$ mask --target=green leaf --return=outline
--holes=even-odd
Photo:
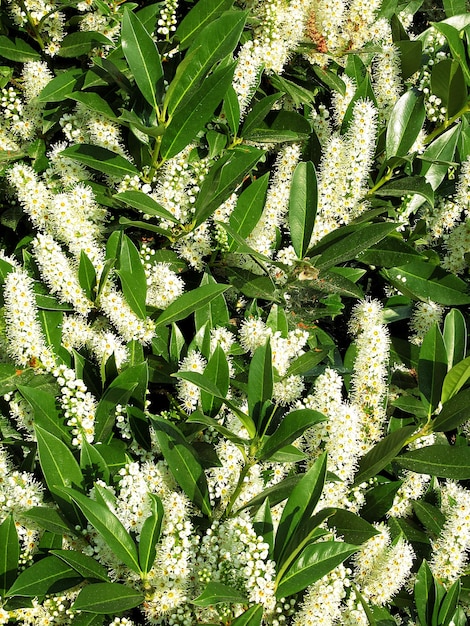
[[[379,533],[376,528],[356,514],[344,509],[338,509],[327,519],[327,524],[330,529],[335,529],[337,535],[343,538],[345,542],[359,546]]]
[[[357,258],[363,263],[384,267],[400,266],[424,257],[412,246],[408,244],[399,236],[392,235],[386,237],[379,242],[360,253]]]
[[[73,616],[73,620],[74,618],[73,626],[102,626],[104,620],[104,616],[96,614],[78,613]]]
[[[31,507],[28,511],[22,513],[26,518],[31,520],[40,527],[52,533],[60,535],[69,534],[73,534],[73,532],[70,525],[64,520],[56,509],[47,507],[38,507]]]
[[[327,354],[327,350],[320,348],[316,348],[309,351],[293,360],[287,372],[286,376],[299,375],[307,376],[311,374],[313,369],[324,359]]]
[[[73,92],[80,89],[82,85],[84,77],[84,72],[80,69],[74,68],[60,73],[48,83],[41,91],[37,97],[37,101],[42,102],[63,102],[65,99],[70,97]]]
[[[93,48],[100,46],[113,46],[113,41],[101,33],[94,31],[78,31],[67,35],[62,39],[58,53],[59,56],[66,58],[76,58],[82,55],[88,54]]]
[[[441,626],[448,626],[452,622],[459,601],[461,584],[460,580],[456,580],[447,591],[447,592],[439,608],[437,623]]]
[[[104,566],[100,564],[97,560],[81,552],[73,550],[65,550],[60,549],[56,550],[50,550],[50,553],[60,559],[86,579],[108,581],[109,579],[107,572]]]
[[[98,404],[95,414],[95,441],[105,442],[108,438],[114,424],[114,413],[116,405],[120,404],[125,405],[132,396],[135,402],[141,409],[148,379],[148,364],[145,362],[132,366],[128,367],[115,378],[103,394]]]
[[[432,573],[426,560],[423,560],[416,576],[414,587],[414,595],[417,612],[421,624],[431,624],[432,601],[433,597],[434,579]]]
[[[64,513],[70,521],[77,523],[77,517],[74,509],[71,505],[71,499],[67,495],[64,500],[58,488],[69,487],[73,485],[79,488],[83,488],[83,476],[79,466],[72,453],[66,445],[58,438],[35,423],[34,428],[36,435],[39,460],[42,471],[48,488]]]
[[[160,448],[174,478],[189,498],[201,511],[205,515],[211,518],[212,512],[210,502],[209,491],[204,470],[194,450],[187,442],[183,434],[175,425],[159,416],[152,416],[151,420],[155,429]]]
[[[467,10],[466,0],[443,0],[443,4],[445,11],[446,17],[451,17],[455,15],[465,14]]]
[[[210,330],[218,326],[228,326],[229,322],[229,313],[225,299],[222,293],[218,295],[204,306],[196,310],[194,316],[196,328],[198,332],[207,322]],[[208,270],[206,270],[203,275],[200,285],[203,286],[209,284],[217,284],[215,280]]]
[[[321,495],[326,475],[326,466],[327,456],[324,452],[314,463],[311,467],[302,477],[292,490],[286,503],[277,530],[274,551],[274,559],[280,566],[285,557],[284,552],[300,525],[309,519]]]
[[[156,216],[173,223],[178,223],[178,220],[166,209],[162,206],[149,195],[140,191],[132,190],[127,190],[127,191],[116,194],[113,197],[138,210],[147,215]]]
[[[23,63],[30,61],[40,61],[42,56],[35,50],[21,38],[15,38],[14,42],[3,35],[0,38],[0,56],[14,62]]]
[[[394,197],[400,197],[417,194],[421,196],[432,206],[434,206],[434,192],[432,186],[422,176],[408,176],[390,182],[384,185],[375,191],[375,196]]]
[[[230,195],[266,152],[252,146],[244,145],[230,150],[212,166],[202,185],[195,204],[195,228],[203,223]]]
[[[91,301],[93,301],[96,294],[95,288],[97,284],[95,267],[92,262],[86,254],[84,250],[81,250],[80,255],[80,259],[78,273],[78,277],[80,285],[85,293],[86,297]]]
[[[317,205],[317,185],[315,169],[312,161],[298,163],[294,171],[290,190],[289,203],[289,225],[292,243],[298,258],[303,258],[309,246],[315,220]]]
[[[124,296],[132,311],[141,319],[146,319],[146,313],[147,278],[141,257],[134,243],[124,233],[121,239],[121,243],[118,260],[118,269],[116,273],[119,275]]]
[[[145,574],[149,572],[153,565],[156,555],[156,545],[159,541],[164,513],[163,505],[159,497],[154,494],[150,494],[152,514],[145,520],[141,530],[139,542],[139,560],[141,571]]]
[[[438,325],[434,324],[424,337],[419,354],[418,369],[418,387],[420,392],[430,405],[430,412],[433,412],[437,407],[441,398],[442,385],[447,372],[447,355],[443,338]]]
[[[74,489],[68,488],[60,489],[61,493],[66,494],[76,502],[89,522],[101,535],[115,556],[134,572],[140,572],[136,545],[131,537],[119,519],[110,510],[105,504],[91,499]],[[103,488],[95,483],[95,490],[99,493]]]
[[[230,86],[227,91],[224,100],[221,116],[226,120],[231,132],[237,136],[240,122],[240,108],[238,98],[233,86]]]
[[[443,382],[441,399],[442,403],[447,403],[449,399],[456,395],[470,377],[470,357],[468,357],[453,367],[446,375]]]
[[[444,320],[444,326],[443,333],[444,341],[448,358],[448,368],[449,370],[460,362],[465,358],[467,345],[467,329],[465,319],[462,313],[457,309],[452,309],[446,316]]]
[[[466,84],[470,85],[470,71],[468,67],[468,63],[464,44],[460,36],[458,29],[447,23],[443,22],[434,22],[433,27],[444,35],[447,41],[453,58],[459,64],[460,68],[464,75]],[[454,115],[450,112],[450,116]],[[452,92],[452,98],[454,95]]]
[[[424,301],[430,300],[445,305],[462,305],[470,303],[470,297],[467,292],[467,284],[455,275],[447,272],[437,266],[425,261],[414,261],[405,265],[382,271],[391,284],[405,295]]]
[[[267,173],[252,182],[240,195],[233,211],[230,216],[229,224],[234,231],[244,239],[251,233],[261,217],[263,211],[269,180],[269,174]],[[229,251],[233,251],[237,249],[236,240],[231,240],[229,246]]]
[[[263,614],[263,605],[256,604],[249,607],[247,610],[232,621],[232,626],[261,626]]]
[[[208,76],[200,87],[192,93],[182,107],[178,109],[170,120],[161,142],[161,157],[166,160],[176,155],[190,143],[211,118],[216,108],[223,99],[228,88],[231,84],[236,64],[232,63],[218,69]]]
[[[411,435],[415,432],[416,428],[413,424],[397,430],[388,435],[380,441],[360,459],[358,470],[355,477],[354,484],[358,485],[368,480],[376,475],[390,463],[396,456],[407,442]]]
[[[303,477],[305,475],[296,474],[287,477],[274,485],[266,489],[243,505],[240,510],[253,507],[261,506],[268,497],[271,506],[275,506],[290,496],[293,490]]]
[[[33,368],[28,368],[24,370],[20,370],[15,364],[9,363],[0,363],[0,394],[4,395],[13,391],[22,383],[27,383],[34,374]]]
[[[302,435],[305,430],[327,419],[324,415],[316,411],[309,409],[299,409],[286,414],[283,418],[281,423],[277,429],[262,445],[256,456],[260,461],[268,459],[277,451],[293,442]]]
[[[121,37],[122,49],[139,90],[150,105],[156,110],[158,106],[156,92],[157,88],[157,84],[163,77],[163,70],[159,52],[153,39],[137,16],[129,10],[125,10],[122,19]]]
[[[266,498],[263,503],[253,517],[253,526],[254,530],[258,536],[262,536],[264,540],[269,546],[269,555],[271,558],[274,547],[274,527],[269,498]]]
[[[229,288],[229,285],[213,284],[207,284],[196,288],[189,292],[184,293],[180,296],[163,311],[155,322],[157,327],[163,324],[168,325],[176,321],[184,319],[197,310],[202,308]]]
[[[85,144],[75,144],[60,152],[61,155],[77,161],[91,168],[108,175],[121,179],[127,175],[132,177],[139,176],[139,172],[135,166],[122,156],[100,146]]]
[[[447,109],[447,116],[452,117],[457,114],[465,107],[467,100],[467,86],[465,80],[465,76],[460,63],[453,59],[444,59],[432,66],[431,77],[431,87],[432,93],[441,99],[442,103]]]
[[[398,47],[400,61],[402,80],[408,80],[415,72],[419,71],[421,67],[422,49],[423,45],[420,40],[403,40],[399,41],[395,41],[394,46]]]
[[[182,51],[187,48],[198,34],[209,24],[213,22],[223,13],[231,8],[234,0],[199,0],[186,15],[180,23],[175,33],[175,39],[179,41],[179,47]]]
[[[14,519],[12,514],[6,516],[0,526],[0,546],[2,546],[0,553],[0,596],[4,596],[7,591],[16,579],[20,552],[20,548],[19,541]]]
[[[106,462],[96,447],[87,442],[86,438],[83,438],[81,443],[80,466],[88,482],[100,479],[109,484],[110,478],[110,472]]]
[[[315,264],[318,269],[325,270],[345,261],[353,259],[364,250],[377,243],[383,239],[397,228],[397,224],[393,223],[379,223],[375,224],[360,225],[358,229],[347,235],[340,240],[330,245],[324,250],[322,250],[320,257]],[[316,253],[314,247],[309,253]]]
[[[79,91],[70,94],[69,97],[74,100],[83,104],[89,109],[113,121],[117,121],[117,117],[110,105],[100,96],[94,92]]]
[[[437,444],[410,451],[396,458],[395,461],[400,467],[419,473],[426,474],[440,478],[447,478],[457,480],[465,480],[470,478],[470,447],[464,446],[455,446]]]
[[[307,546],[299,557],[284,575],[278,583],[276,593],[276,598],[285,598],[305,589],[310,585],[319,580],[359,549],[357,546],[342,542],[326,541],[312,544]]]
[[[250,135],[255,129],[260,127],[268,114],[272,109],[274,104],[282,97],[282,93],[275,93],[263,98],[254,104],[252,108],[247,114],[240,134],[244,137]]]
[[[72,606],[73,610],[93,613],[115,615],[138,606],[144,601],[144,596],[134,589],[118,583],[108,582],[86,585],[81,590]]]
[[[269,338],[263,346],[258,347],[255,351],[250,364],[248,378],[248,403],[249,413],[257,423],[261,416],[260,413],[263,403],[268,400],[271,400],[273,391],[273,376],[272,353]]]
[[[394,481],[376,485],[365,493],[365,503],[361,510],[361,514],[362,518],[369,522],[373,522],[385,516],[392,506],[396,494],[402,483],[402,481]]]
[[[415,89],[411,89],[401,96],[394,106],[391,113],[387,128],[386,141],[386,155],[387,159],[394,157],[401,157],[407,155],[414,143],[423,125],[426,113],[423,101],[423,95]]]
[[[200,32],[191,45],[184,60],[178,66],[175,77],[168,87],[165,98],[165,105],[171,119],[179,109],[182,108],[205,79],[207,74],[215,64],[232,53],[239,41],[247,16],[247,12],[237,11],[225,13],[209,24]]]
[[[417,500],[412,503],[413,511],[426,530],[434,534],[437,538],[440,534],[443,526],[446,520],[446,516],[436,507],[425,501]]]
[[[224,351],[218,344],[210,358],[204,371],[204,375],[212,380],[223,395],[227,394],[229,387],[229,368],[226,356]],[[205,414],[211,417],[215,417],[218,413],[223,403],[221,399],[201,390],[201,408]]]
[[[41,597],[49,593],[57,593],[72,587],[81,582],[82,578],[76,571],[63,561],[53,556],[49,556],[38,561],[23,571],[18,577],[6,595],[11,596],[34,597]]]
[[[421,168],[419,172],[420,176],[424,176],[426,181],[436,190],[445,177],[449,169],[449,163],[453,162],[456,147],[460,134],[460,126],[456,124],[434,140],[419,157],[422,162]]]
[[[192,601],[192,604],[203,607],[214,605],[221,603],[227,603],[246,604],[247,600],[246,596],[242,595],[238,589],[230,587],[219,582],[211,581],[207,585],[203,592],[196,599]]]

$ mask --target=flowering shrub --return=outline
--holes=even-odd
[[[470,614],[470,358],[467,354],[470,246],[470,16],[465,0],[444,0],[442,8],[399,0],[215,0],[143,2],[109,0],[8,0],[0,5],[0,186],[0,624],[100,626],[175,625],[237,626],[374,625],[465,626]]]

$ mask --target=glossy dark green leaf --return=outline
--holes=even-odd
[[[422,94],[416,90],[411,89],[401,96],[394,106],[391,113],[387,128],[386,141],[386,153],[387,159],[396,156],[406,156],[414,143],[423,125],[425,118],[425,111]]]
[[[207,516],[211,517],[212,513],[210,502],[209,491],[204,470],[194,450],[187,442],[180,430],[172,423],[159,416],[152,416],[151,420],[154,427],[161,451],[175,479],[192,502]]]
[[[184,319],[197,310],[205,306],[229,288],[229,285],[217,284],[206,284],[183,294],[166,308],[164,312],[157,318],[155,323],[157,327],[164,324],[168,325],[176,321]]]
[[[255,103],[251,110],[247,114],[240,134],[244,137],[249,135],[257,128],[259,128],[266,117],[273,107],[274,103],[280,99],[282,95],[281,93],[276,93],[265,97]]]
[[[405,264],[422,258],[422,255],[412,246],[408,244],[400,237],[392,235],[386,237],[379,242],[360,253],[357,258],[361,262],[382,267],[391,267],[405,265]]]
[[[435,535],[436,537],[440,535],[443,526],[446,520],[446,516],[436,507],[425,501],[417,500],[412,503],[414,513],[426,530],[427,531]]]
[[[149,104],[156,110],[158,106],[157,97],[157,84],[163,77],[163,70],[159,52],[153,39],[137,16],[129,10],[125,11],[122,19],[121,38],[122,48],[130,69],[134,77],[136,83],[140,91]]]
[[[84,438],[81,443],[80,458],[80,466],[88,483],[100,479],[109,484],[110,478],[110,472],[106,462],[96,447],[97,446],[92,445]]]
[[[210,330],[218,326],[228,326],[229,322],[229,314],[226,301],[222,292],[205,305],[195,311],[194,317],[196,328],[198,332],[207,322]],[[208,270],[206,270],[201,280],[200,286],[211,284],[217,284],[215,280]]]
[[[74,622],[73,626],[102,626],[104,619],[104,615],[93,614],[82,612],[84,613],[78,613],[74,614]]]
[[[53,556],[48,556],[34,563],[20,574],[12,586],[7,592],[7,596],[40,597],[50,593],[57,593],[72,587],[81,582],[82,578],[77,572],[62,560]]]
[[[327,350],[320,348],[311,350],[293,360],[287,372],[287,376],[294,375],[301,375],[308,376],[316,366],[320,364],[327,354]]]
[[[41,528],[58,535],[70,534],[73,532],[70,525],[64,520],[55,508],[38,506],[31,508],[23,514],[27,519],[30,519]]]
[[[448,358],[448,368],[449,370],[460,362],[465,358],[467,346],[467,329],[465,319],[463,315],[459,309],[452,309],[446,316],[444,320],[443,336]]]
[[[100,580],[105,581],[109,580],[106,568],[102,565],[94,558],[83,553],[73,550],[56,549],[49,552],[63,561],[77,572],[84,578],[92,580]]]
[[[132,177],[140,175],[137,168],[125,158],[120,155],[100,146],[85,144],[74,144],[64,149],[60,154],[77,161],[93,169],[108,175],[116,177],[120,179],[127,175]]]
[[[457,28],[445,22],[434,22],[433,27],[445,36],[451,53],[453,58],[459,65],[464,75],[466,84],[470,85],[470,71],[468,67],[468,63],[465,46]]]
[[[445,177],[449,169],[449,164],[454,161],[455,152],[460,133],[460,125],[455,125],[450,128],[432,142],[419,157],[422,162],[421,168],[419,172],[420,176],[424,176],[426,181],[431,184],[432,188],[436,190]]]
[[[252,170],[265,153],[264,150],[249,145],[236,147],[230,150],[214,164],[203,182],[195,204],[195,226],[202,224],[230,195]]]
[[[453,620],[455,612],[456,611],[460,596],[460,590],[461,584],[459,580],[456,580],[447,591],[439,608],[437,623],[441,626],[449,626]]]
[[[265,401],[271,400],[273,391],[274,377],[272,361],[272,352],[269,340],[262,346],[258,347],[255,351],[250,364],[248,378],[248,403],[249,413],[256,421],[260,416],[261,407]]]
[[[401,72],[403,80],[408,80],[415,72],[420,71],[422,54],[422,42],[419,40],[403,40],[399,41],[395,41],[394,45],[399,49]]]
[[[345,509],[337,509],[332,515],[328,517],[327,524],[329,528],[336,530],[336,535],[342,537],[345,542],[358,546],[362,544],[379,533],[374,526],[352,512]]]
[[[190,423],[195,423],[203,425],[209,426],[216,431],[223,435],[227,440],[231,441],[236,444],[246,446],[247,440],[240,437],[222,425],[216,420],[206,415],[199,411],[195,411],[188,417],[187,422]]]
[[[41,91],[37,97],[38,102],[62,102],[72,94],[72,93],[80,88],[84,78],[84,73],[82,69],[74,68],[60,73],[50,81],[47,84]]]
[[[209,24],[215,20],[223,13],[231,8],[234,0],[199,0],[186,15],[182,20],[178,26],[174,37],[180,42],[180,49],[183,50],[189,46],[197,35]]]
[[[134,190],[127,190],[127,191],[119,193],[114,196],[117,199],[147,215],[156,216],[174,223],[178,223],[178,220],[166,209],[162,206],[149,195],[140,191]]]
[[[443,4],[445,11],[446,17],[450,17],[466,13],[467,9],[466,0],[443,0]]]
[[[140,605],[144,600],[144,596],[132,588],[119,583],[109,582],[90,584],[82,588],[75,601],[72,606],[73,610],[92,613],[115,615],[133,608]]]
[[[89,522],[101,535],[116,557],[134,572],[140,572],[136,545],[133,540],[119,519],[111,511],[105,504],[91,499],[74,489],[68,488],[66,489],[61,489],[61,493],[65,493],[76,502]],[[99,491],[101,488],[95,483],[95,490]]]
[[[96,294],[97,277],[95,268],[92,262],[83,250],[81,250],[78,274],[79,283],[85,293],[86,297],[91,301],[93,301]]]
[[[455,446],[436,444],[409,451],[394,460],[399,466],[418,473],[427,474],[441,478],[447,478],[457,480],[465,480],[470,478],[470,447],[464,446]]]
[[[442,334],[437,324],[434,324],[424,337],[419,353],[418,370],[418,387],[420,392],[429,404],[431,413],[436,409],[440,401],[443,382],[447,372],[447,355]]]
[[[257,454],[259,461],[268,459],[276,452],[294,441],[303,434],[305,430],[327,419],[324,415],[311,409],[299,409],[287,413],[283,418],[281,423],[274,433],[266,439]]]
[[[274,546],[274,525],[270,505],[269,498],[266,498],[263,503],[253,517],[253,527],[257,535],[262,537],[269,547],[269,554],[271,559]]]
[[[334,72],[326,68],[319,65],[313,65],[312,68],[317,77],[330,89],[339,93],[344,96],[346,92],[346,86],[343,80]]]
[[[359,549],[358,546],[353,545],[343,542],[325,541],[312,544],[307,546],[299,557],[284,575],[278,583],[276,593],[276,598],[285,598],[305,589],[310,585],[319,580]]]
[[[94,92],[79,91],[75,91],[69,95],[70,98],[85,105],[86,108],[99,114],[113,121],[117,121],[117,117],[113,110],[104,98],[103,98]]]
[[[123,234],[121,239],[121,243],[118,260],[118,269],[116,273],[119,275],[124,296],[132,311],[141,319],[146,319],[146,313],[147,278],[141,257],[135,245],[127,236]]]
[[[455,275],[447,272],[439,267],[424,261],[414,261],[403,266],[384,270],[384,274],[393,285],[404,294],[423,301],[431,300],[444,305],[462,305],[470,303],[470,295],[468,295],[466,283]]]
[[[232,621],[232,626],[261,626],[263,614],[263,606],[258,604],[250,606],[247,610]]]
[[[434,206],[434,192],[432,187],[423,176],[408,176],[406,177],[394,180],[384,185],[375,191],[375,195],[383,197],[399,197],[417,194],[421,196],[428,201],[431,206]]]
[[[232,86],[230,86],[227,91],[224,99],[221,117],[225,119],[231,131],[235,135],[237,136],[240,122],[240,106],[236,92]]]
[[[416,430],[415,426],[406,426],[389,434],[379,442],[360,459],[358,470],[355,476],[354,484],[358,485],[368,480],[376,475],[392,461],[404,446],[407,442],[409,438]]]
[[[269,175],[267,173],[252,182],[240,195],[233,211],[230,216],[229,224],[242,238],[246,238],[253,230],[260,218],[263,211],[269,179]],[[232,240],[229,245],[229,251],[233,251],[237,249],[236,241]]]
[[[223,395],[227,394],[230,380],[229,375],[229,368],[226,356],[224,350],[218,345],[211,356],[204,371],[204,375],[210,378],[216,385]],[[218,413],[223,403],[222,400],[202,390],[201,391],[201,407],[204,413],[211,417],[215,417]]]
[[[20,552],[20,545],[14,519],[12,514],[6,516],[0,526],[0,546],[2,546],[0,553],[0,596],[4,596],[6,592],[14,582],[16,578]]]
[[[310,517],[321,495],[326,475],[326,462],[327,458],[324,452],[302,477],[292,490],[284,507],[277,531],[274,550],[274,559],[280,564],[284,558],[284,552],[287,545],[295,534],[298,527]]]
[[[21,38],[15,38],[14,42],[3,34],[0,38],[0,56],[14,62],[25,63],[29,61],[40,61],[41,58],[40,54]]]
[[[441,99],[442,105],[447,108],[447,116],[451,117],[457,114],[465,107],[467,100],[467,86],[465,80],[465,76],[460,63],[453,59],[446,58],[433,65],[431,73],[431,85],[432,93]]]
[[[59,56],[67,58],[76,58],[79,56],[87,54],[94,48],[100,46],[113,46],[113,41],[101,33],[96,31],[77,31],[67,35],[62,39],[58,53]]]
[[[192,601],[192,604],[203,607],[214,605],[221,603],[229,603],[244,604],[247,602],[247,598],[237,589],[216,581],[210,581],[207,585],[203,592],[197,598]]]
[[[315,169],[312,161],[300,162],[296,167],[293,174],[289,199],[289,209],[288,218],[292,244],[296,253],[299,258],[303,258],[309,246],[314,225],[317,206],[317,185]]]
[[[246,12],[239,11],[235,12],[226,12],[205,27],[194,40],[186,54],[185,58],[178,66],[175,77],[168,87],[165,98],[165,107],[168,111],[170,117],[174,116],[178,109],[184,106],[194,92],[201,84],[212,67],[218,62],[232,53],[239,41],[247,16]]]
[[[385,516],[392,506],[396,494],[402,483],[402,481],[394,481],[375,485],[365,493],[365,503],[361,509],[361,517],[371,523],[378,520]]]
[[[36,435],[39,460],[46,484],[64,513],[72,521],[76,519],[70,497],[66,496],[63,499],[63,494],[58,492],[58,488],[74,486],[78,488],[83,488],[83,476],[78,464],[69,448],[60,439],[37,424],[34,427]]]
[[[467,358],[458,363],[450,369],[450,370],[446,375],[443,382],[441,399],[443,403],[447,403],[447,401],[457,394],[470,377],[470,357]]]
[[[362,252],[383,239],[397,228],[397,224],[391,223],[377,223],[358,227],[358,228],[338,241],[330,244],[326,249],[322,251],[316,265],[318,269],[325,270],[345,261],[353,259]],[[315,254],[316,251],[314,247],[311,252]]]
[[[119,404],[125,405],[132,396],[135,404],[141,407],[148,379],[148,367],[146,362],[127,368],[118,375],[112,382],[103,394],[98,404],[95,414],[95,441],[100,442],[105,442],[109,435],[113,427],[115,418],[114,413],[116,406]]]
[[[0,363],[0,394],[4,395],[13,391],[20,385],[26,385],[34,374],[33,368],[28,368],[24,370],[19,369],[15,364],[9,363]]]
[[[235,67],[234,63],[216,70],[206,78],[203,84],[192,93],[182,107],[177,110],[171,119],[162,138],[161,147],[161,157],[166,160],[176,155],[192,141],[193,141],[197,134],[211,118],[216,108],[223,99],[228,88],[231,84]]]
[[[253,507],[259,507],[268,497],[271,506],[275,506],[290,496],[292,491],[304,476],[300,474],[296,474],[287,477],[271,487],[266,489],[243,505],[240,510]]]
[[[432,573],[426,560],[423,560],[416,576],[414,587],[414,595],[415,603],[419,619],[421,624],[430,624],[433,602],[433,595],[434,579]]]
[[[144,574],[148,573],[152,567],[156,556],[156,545],[159,541],[164,513],[163,505],[159,497],[154,494],[150,494],[151,504],[151,514],[145,521],[142,527],[139,540],[139,557],[140,567]]]

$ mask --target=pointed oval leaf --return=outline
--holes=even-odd
[[[361,517],[345,509],[337,509],[327,520],[328,527],[336,530],[336,535],[342,537],[345,542],[358,546],[362,544],[379,533],[376,528]]]
[[[288,445],[300,437],[305,430],[327,419],[324,415],[316,411],[309,409],[300,409],[291,412],[284,416],[281,423],[277,429],[266,441],[258,452],[257,457],[260,461],[269,459],[275,452]]]
[[[210,503],[209,490],[204,470],[194,450],[187,442],[180,430],[172,423],[159,416],[152,416],[151,420],[163,455],[175,479],[192,502],[207,516],[211,517],[212,511]]]
[[[180,49],[183,50],[189,46],[194,39],[206,26],[214,21],[223,13],[232,7],[233,0],[199,0],[186,15],[180,23],[175,33],[175,37],[180,43]]]
[[[197,310],[203,307],[225,291],[230,287],[229,285],[215,284],[207,284],[199,287],[189,292],[184,293],[166,308],[164,312],[160,314],[155,323],[157,327],[163,324],[168,325],[176,321],[184,319]]]
[[[136,546],[133,540],[119,519],[111,512],[107,506],[97,501],[92,500],[83,494],[74,489],[69,488],[59,490],[66,494],[76,502],[89,522],[102,536],[105,541],[118,559],[133,571],[140,572]],[[99,485],[95,485],[95,489],[100,490]]]
[[[76,90],[80,88],[85,76],[83,70],[75,68],[60,73],[48,83],[41,91],[37,97],[37,101],[42,102],[62,102]]]
[[[444,322],[443,336],[448,358],[448,366],[449,370],[455,365],[464,359],[467,352],[467,329],[465,319],[463,315],[459,309],[452,309],[446,316]]]
[[[81,250],[78,274],[79,283],[86,296],[90,301],[94,300],[96,293],[97,277],[95,268],[92,262],[86,254],[84,250]]]
[[[70,441],[71,438],[69,433],[63,424],[56,406],[56,402],[54,396],[47,392],[41,389],[32,387],[28,387],[24,385],[18,385],[17,387],[20,393],[32,408],[34,412],[34,417],[35,423],[43,428],[48,432],[65,441]]]
[[[12,586],[8,591],[7,596],[40,597],[50,593],[59,592],[72,587],[81,582],[82,578],[77,572],[66,563],[60,559],[53,556],[49,556],[38,561],[23,571],[18,577]]]
[[[25,63],[29,61],[40,61],[42,56],[21,38],[15,38],[14,42],[7,37],[3,35],[0,38],[0,56],[9,60],[21,63]]]
[[[139,172],[135,166],[122,156],[100,146],[85,144],[75,144],[64,149],[60,154],[77,161],[93,169],[103,173],[120,179],[127,175],[132,176],[139,176]]]
[[[310,585],[319,580],[359,549],[357,546],[341,542],[327,541],[313,544],[306,547],[300,556],[289,569],[278,583],[276,593],[276,598],[285,598],[305,589]]]
[[[437,324],[434,324],[432,328],[427,332],[423,340],[419,354],[418,369],[418,387],[420,392],[429,404],[432,412],[436,409],[440,401],[443,382],[447,372],[447,354],[442,334]]]
[[[50,550],[50,554],[52,554],[63,561],[77,572],[84,578],[94,580],[108,581],[109,577],[105,568],[95,559],[80,552],[73,550],[66,550],[58,549],[56,550]]]
[[[147,215],[156,216],[174,223],[178,223],[178,221],[173,215],[150,196],[143,192],[135,190],[128,190],[114,195],[115,198],[136,209]]]
[[[413,145],[423,125],[425,118],[425,111],[422,94],[413,89],[408,91],[400,97],[393,108],[387,127],[386,142],[386,153],[387,159],[396,156],[406,156]]]
[[[433,65],[431,73],[431,85],[432,93],[441,99],[442,103],[447,109],[447,115],[451,117],[459,113],[465,105],[467,100],[467,87],[465,81],[465,76],[460,63],[456,60],[447,58]]]
[[[259,415],[260,408],[264,402],[272,399],[274,377],[272,361],[272,353],[269,338],[264,346],[258,347],[255,351],[250,364],[248,378],[248,400],[249,414],[256,420],[255,416]]]
[[[467,358],[456,364],[446,375],[443,382],[441,399],[442,403],[447,403],[449,399],[450,399],[457,394],[470,377],[470,357]]]
[[[420,623],[425,624],[431,623],[431,617],[430,613],[432,609],[432,589],[434,585],[434,579],[432,573],[426,560],[423,561],[417,573],[414,586],[414,597],[417,611]]]
[[[138,17],[129,10],[125,10],[122,20],[121,38],[122,48],[125,56],[136,83],[140,91],[149,104],[156,110],[158,106],[156,92],[157,94],[157,84],[163,77],[163,70],[160,55],[154,41]]]
[[[62,535],[67,534],[73,534],[72,527],[64,520],[56,509],[47,507],[33,507],[26,512],[22,513],[26,518],[31,520],[40,527],[54,534]]]
[[[434,206],[434,191],[430,183],[423,176],[409,176],[394,180],[384,185],[375,191],[375,196],[386,197],[399,197],[418,194],[424,198],[432,206]]]
[[[224,351],[218,344],[209,360],[203,374],[213,381],[224,397],[227,394],[229,386],[229,368],[227,359]],[[206,392],[201,389],[201,406],[204,413],[211,417],[215,417],[223,404],[223,400]]]
[[[88,53],[94,48],[98,46],[103,46],[112,47],[114,42],[101,33],[96,31],[78,31],[69,34],[64,37],[61,42],[58,54],[59,56],[67,58],[77,58],[77,57]]]
[[[139,545],[139,560],[141,569],[144,574],[148,573],[152,567],[156,556],[156,545],[159,541],[164,512],[163,506],[161,500],[154,494],[150,494],[152,513],[145,521],[140,534]]]
[[[236,618],[236,619],[232,621],[232,626],[261,626],[263,614],[263,606],[258,604],[250,607],[243,613]]]
[[[0,525],[0,546],[2,546],[0,553],[0,596],[4,596],[6,592],[14,582],[16,578],[20,552],[20,548],[19,541],[14,519],[12,514],[9,514]]]
[[[292,244],[299,259],[303,258],[309,246],[314,226],[317,206],[317,184],[315,168],[311,161],[298,163],[293,175],[290,191],[289,202],[289,225]]]
[[[455,446],[436,444],[407,452],[395,459],[396,463],[401,467],[415,472],[443,478],[447,478],[457,480],[465,480],[470,478],[470,447],[464,446]]]
[[[240,194],[235,207],[230,216],[229,224],[242,238],[246,238],[253,230],[261,216],[264,206],[269,179],[269,175],[267,173],[255,180]],[[232,240],[229,245],[229,251],[234,251],[237,247],[236,242]]]
[[[115,615],[140,605],[144,600],[144,596],[134,589],[118,583],[106,582],[87,585],[81,590],[72,606],[72,610],[101,614]]]
[[[239,590],[219,582],[211,581],[207,585],[204,591],[196,599],[192,601],[192,604],[203,607],[214,605],[221,603],[229,603],[244,604],[247,602],[247,598]]]

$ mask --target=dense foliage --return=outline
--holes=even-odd
[[[470,358],[467,354],[470,246],[470,17],[465,0],[445,0],[442,6],[422,5],[422,0],[166,0],[158,3],[109,0],[6,0],[0,4],[0,396],[0,624],[101,626],[138,624],[232,626],[376,625],[465,626],[470,614]]]

